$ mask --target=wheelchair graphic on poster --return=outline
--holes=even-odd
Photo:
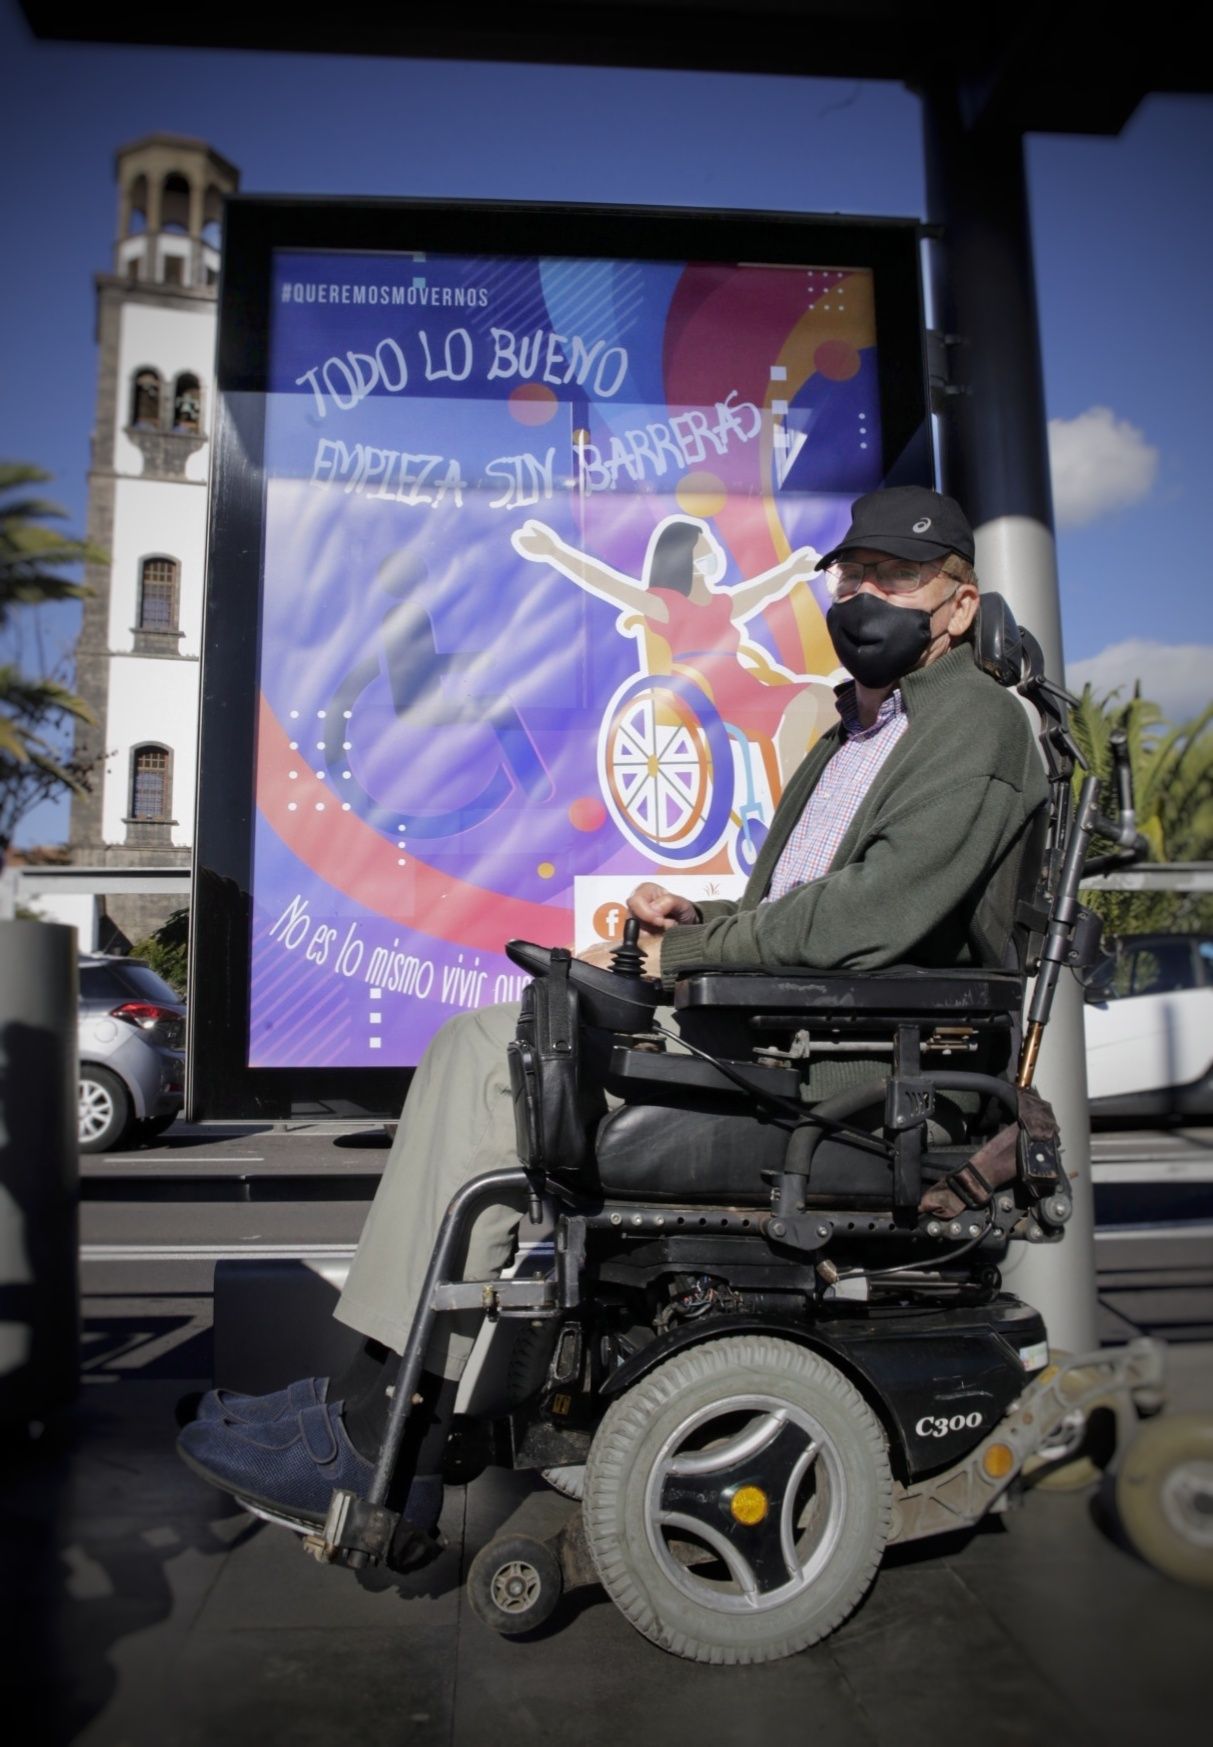
[[[812,548],[798,548],[776,567],[728,591],[715,586],[727,566],[723,549],[709,525],[698,517],[675,515],[661,522],[650,538],[640,583],[572,546],[534,519],[512,536],[517,552],[535,562],[545,563],[589,593],[623,609],[616,630],[638,643],[641,669],[619,685],[603,712],[596,761],[603,800],[620,834],[649,860],[666,865],[703,863],[725,843],[736,871],[751,871],[785,780],[827,721],[833,695],[823,681],[792,674],[745,634],[746,622],[806,579],[817,561]]]

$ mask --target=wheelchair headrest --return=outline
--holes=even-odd
[[[974,646],[976,663],[988,674],[1005,687],[1018,686],[1023,675],[1025,653],[1023,633],[1004,598],[997,591],[980,595],[975,624]]]

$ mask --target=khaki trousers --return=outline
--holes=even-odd
[[[512,1002],[461,1014],[448,1021],[433,1038],[414,1076],[386,1166],[335,1314],[339,1320],[399,1353],[404,1350],[441,1222],[452,1196],[467,1181],[490,1170],[518,1165],[506,1046],[514,1035],[520,1008]],[[524,1193],[515,1200],[486,1204],[471,1222],[466,1248],[455,1277],[483,1279],[495,1276],[511,1260],[527,1201]],[[453,1379],[461,1375],[482,1320],[479,1311],[439,1315],[424,1361],[426,1370]]]

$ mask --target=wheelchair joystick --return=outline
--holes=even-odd
[[[612,969],[615,974],[631,978],[640,978],[644,972],[644,958],[638,945],[640,924],[636,917],[629,917],[624,925],[622,941],[614,950],[612,960]]]

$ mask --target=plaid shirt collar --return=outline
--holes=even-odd
[[[875,722],[870,727],[864,727],[860,722],[855,685],[853,681],[848,681],[838,688],[836,694],[836,705],[842,726],[844,741],[872,739],[895,719],[907,715],[900,688],[896,688],[880,704]]]
[[[899,689],[881,703],[875,723],[865,728],[859,721],[854,684],[846,684],[836,696],[842,727],[841,744],[833,751],[790,834],[773,871],[767,896],[772,899],[826,874],[873,781],[910,723]]]

